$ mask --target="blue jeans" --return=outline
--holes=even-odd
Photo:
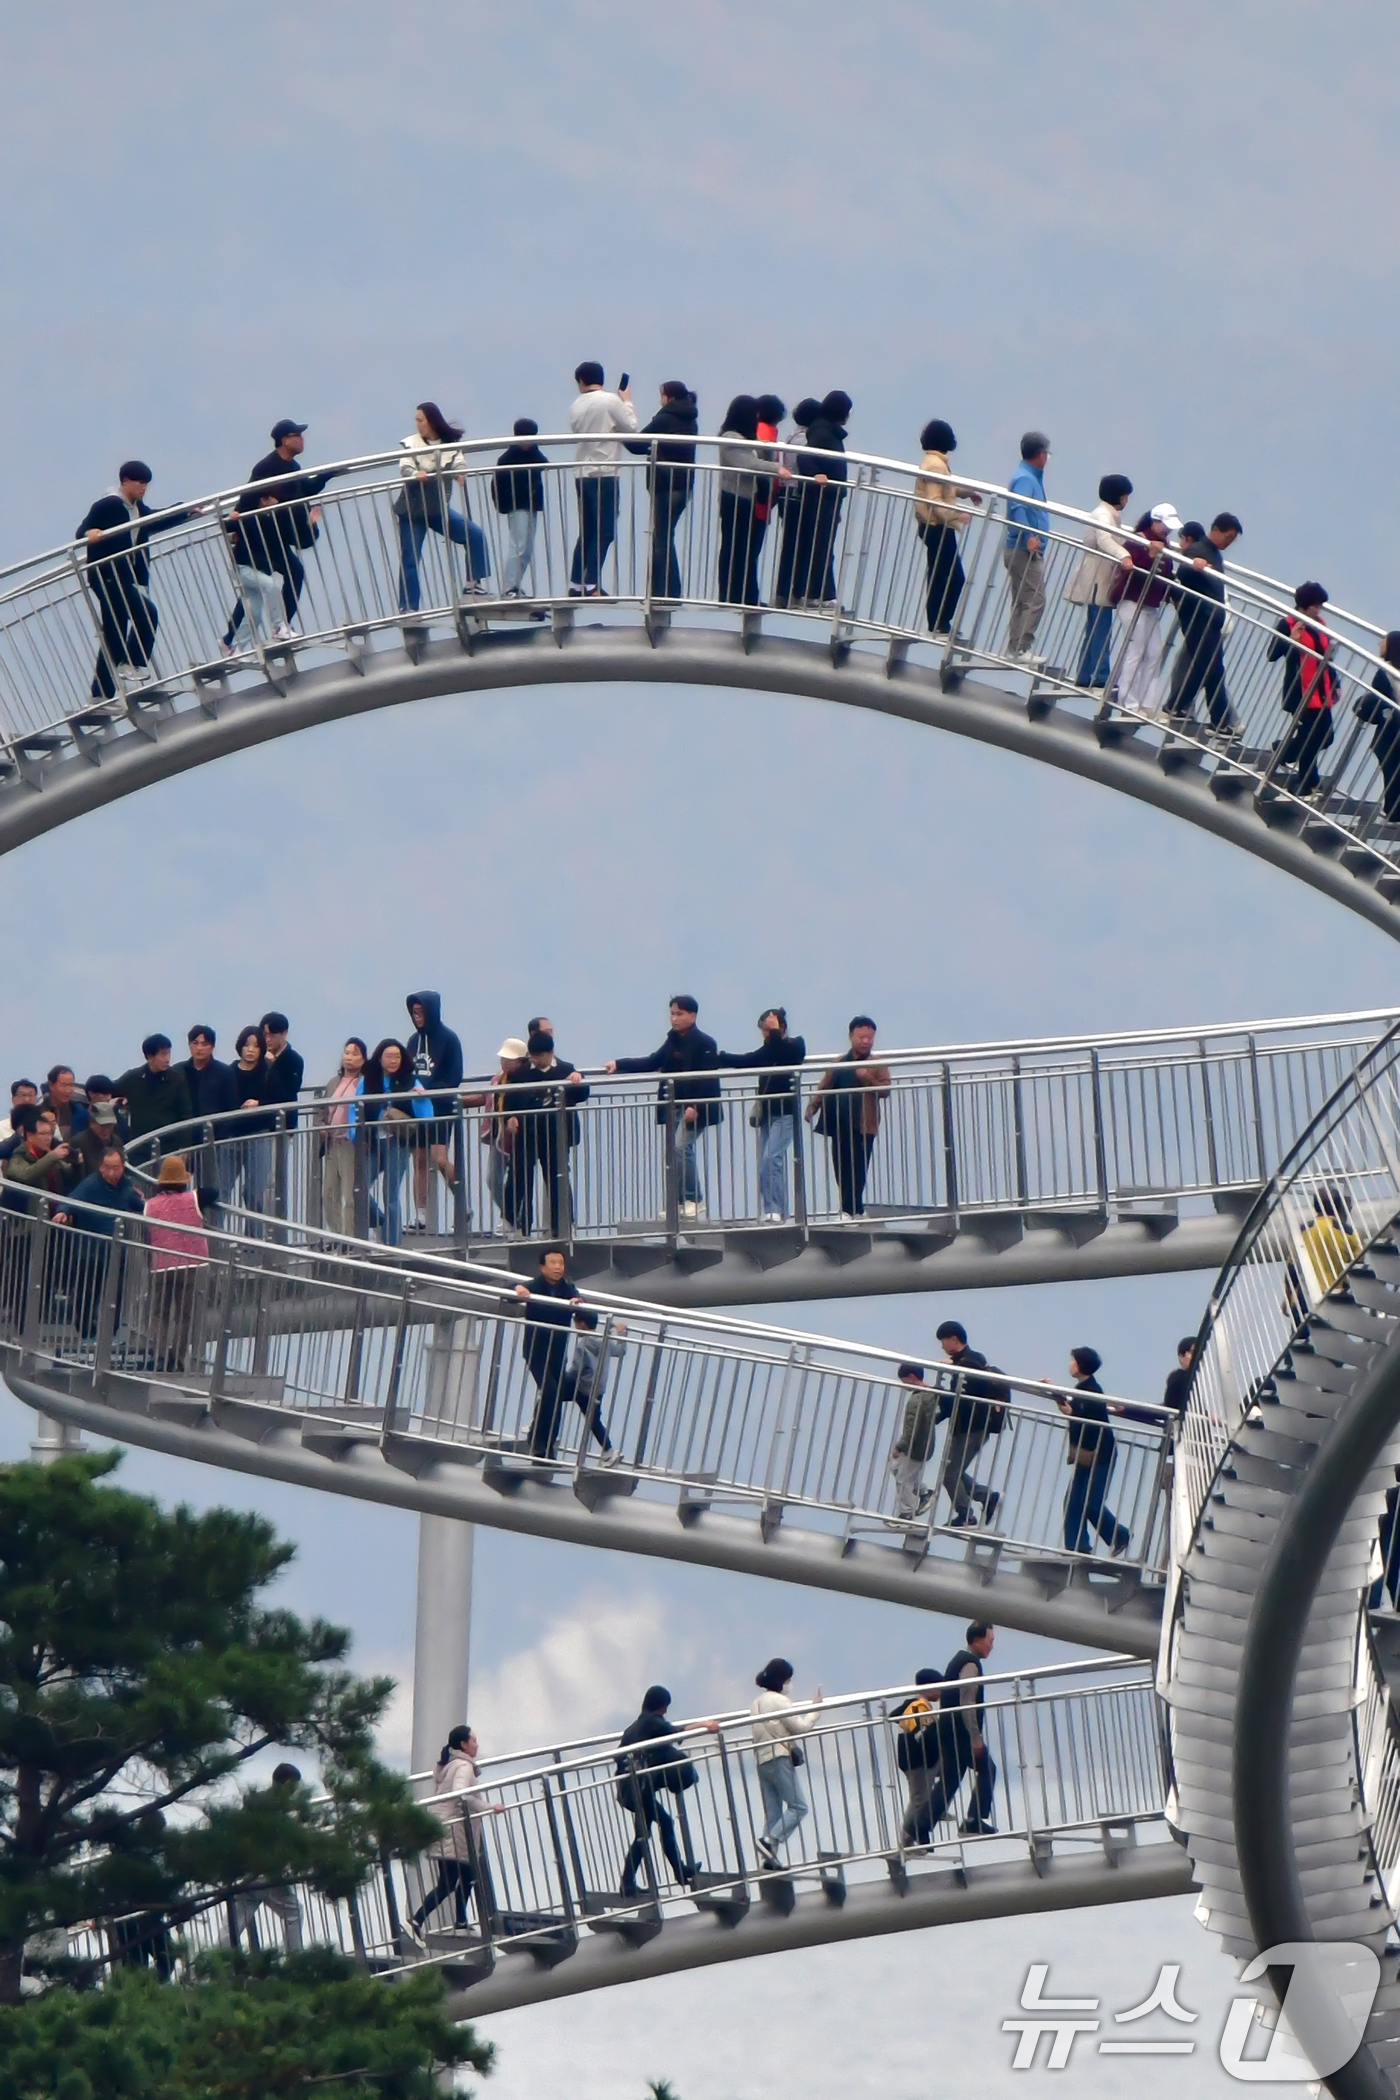
[[[789,1755],[782,1753],[758,1765],[757,1770],[765,1813],[765,1821],[762,1836],[765,1842],[776,1847],[794,1832],[808,1811],[808,1804],[802,1792],[796,1770]]]
[[[698,1162],[698,1144],[702,1133],[698,1124],[684,1122],[682,1112],[678,1112],[675,1147],[678,1203],[703,1203],[704,1197]]]
[[[377,1172],[382,1176],[383,1192],[383,1207],[380,1215],[384,1244],[394,1246],[402,1243],[402,1189],[409,1158],[407,1137],[381,1126],[375,1134]]]
[[[1104,1500],[1114,1461],[1114,1453],[1104,1462],[1097,1462],[1090,1466],[1076,1465],[1065,1508],[1065,1544],[1067,1549],[1083,1553],[1092,1552],[1092,1532],[1096,1531],[1111,1548],[1126,1549],[1131,1537],[1129,1528],[1119,1522]]]
[[[773,1115],[762,1130],[759,1159],[759,1186],[760,1208],[763,1213],[776,1212],[786,1219],[788,1214],[786,1157],[794,1144],[794,1117],[790,1114]]]
[[[1085,639],[1077,680],[1080,687],[1106,687],[1109,678],[1113,624],[1113,606],[1088,605],[1086,609]]]
[[[440,508],[436,513],[418,510],[398,519],[402,566],[399,600],[400,611],[419,610],[421,602],[419,562],[423,545],[429,529],[439,532],[453,544],[468,547],[468,583],[479,582],[491,572],[484,531],[474,522],[465,519],[456,510],[447,509],[445,516]]]
[[[580,533],[574,549],[571,568],[571,584],[587,591],[597,591],[603,565],[616,537],[618,479],[615,474],[580,476],[576,482],[580,519]]]

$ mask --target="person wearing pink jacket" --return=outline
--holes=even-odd
[[[182,1373],[189,1345],[199,1269],[209,1262],[208,1241],[200,1229],[203,1220],[185,1161],[173,1153],[161,1160],[156,1192],[145,1201],[145,1213],[151,1256],[152,1369]]]

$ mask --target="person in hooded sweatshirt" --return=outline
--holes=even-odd
[[[844,450],[847,423],[853,404],[848,394],[835,389],[824,397],[806,423],[806,443],[796,456],[793,469],[802,486],[786,495],[784,540],[780,562],[778,604],[823,607],[835,604],[834,545],[847,478]]]
[[[627,440],[627,449],[635,454],[652,456],[646,475],[651,495],[652,560],[651,593],[654,599],[680,599],[683,595],[683,580],[675,546],[675,531],[692,491],[698,422],[697,398],[681,380],[666,380],[660,386],[660,407],[637,440]],[[645,439],[658,439],[654,449]]]
[[[407,1229],[425,1231],[430,1162],[451,1188],[455,1178],[447,1138],[447,1123],[465,1072],[460,1037],[441,1020],[441,994],[424,990],[407,996],[406,1005],[414,1028],[407,1045],[415,1081],[432,1098],[433,1120],[424,1121],[414,1133],[414,1193],[420,1219]]]

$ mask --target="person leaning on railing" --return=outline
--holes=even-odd
[[[1211,727],[1228,732],[1236,727],[1226,688],[1224,645],[1228,613],[1224,575],[1224,555],[1243,531],[1239,520],[1232,512],[1220,512],[1206,533],[1194,522],[1183,527],[1176,569],[1176,603],[1181,639],[1165,709],[1169,716],[1189,716],[1198,692],[1204,687]]]
[[[146,1201],[147,1236],[151,1247],[151,1310],[152,1368],[159,1371],[183,1373],[191,1340],[199,1270],[209,1262],[209,1244],[199,1228],[203,1220],[184,1160],[176,1153],[162,1158],[155,1191]]]
[[[644,1057],[612,1059],[605,1068],[610,1074],[655,1072],[661,1075],[655,1121],[664,1129],[671,1114],[670,1100],[675,1106],[675,1162],[679,1215],[694,1218],[703,1213],[705,1199],[697,1152],[706,1129],[723,1121],[718,1047],[714,1039],[698,1027],[698,1002],[690,993],[673,996],[669,1008],[670,1028],[659,1049]]]
[[[91,685],[92,698],[114,698],[119,675],[148,675],[160,614],[149,593],[150,571],[149,541],[154,534],[174,529],[203,512],[204,505],[173,506],[154,512],[144,500],[153,472],[142,460],[128,460],[118,469],[118,487],[95,500],[76,529],[75,538],[86,542],[88,583],[97,601],[102,640]]]
[[[718,1051],[718,1064],[722,1069],[759,1070],[755,1104],[749,1115],[759,1141],[758,1169],[760,1214],[763,1222],[782,1222],[788,1215],[786,1156],[794,1146],[798,1069],[806,1060],[805,1038],[789,1035],[786,1009],[772,1006],[761,1013],[757,1023],[762,1040],[759,1050],[743,1053]]]
[[[421,603],[420,560],[427,533],[432,530],[448,544],[466,549],[466,586],[468,593],[481,593],[490,564],[483,528],[450,505],[453,484],[465,488],[465,459],[459,445],[464,429],[448,420],[434,401],[423,401],[415,409],[415,429],[403,439],[400,466],[401,485],[392,506],[399,530],[401,563],[399,611],[419,611]]]
[[[775,1657],[758,1674],[755,1681],[760,1693],[751,1706],[754,1753],[765,1816],[764,1828],[755,1842],[760,1864],[769,1871],[781,1870],[782,1862],[777,1848],[791,1836],[810,1809],[797,1776],[797,1767],[806,1760],[798,1738],[812,1730],[823,1695],[819,1684],[807,1706],[797,1710],[787,1690],[794,1676],[793,1665],[784,1658]]]
[[[1145,714],[1156,714],[1162,703],[1161,674],[1165,643],[1160,611],[1172,590],[1174,569],[1167,552],[1171,526],[1153,510],[1138,518],[1126,568],[1119,571],[1115,580],[1118,619],[1122,633],[1113,697],[1123,706]]]

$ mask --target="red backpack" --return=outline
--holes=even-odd
[[[1289,633],[1298,650],[1300,691],[1299,711],[1332,709],[1337,693],[1336,677],[1326,660],[1327,638],[1302,618],[1291,615],[1285,617]]]

